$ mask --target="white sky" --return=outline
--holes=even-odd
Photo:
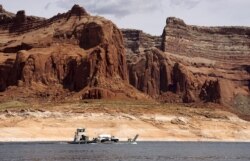
[[[19,10],[25,10],[27,15],[34,15],[48,18],[60,13],[68,11],[74,4],[78,4],[82,6],[93,15],[99,15],[111,20],[121,28],[131,28],[140,29],[146,32],[154,35],[158,35],[162,34],[163,29],[167,17],[172,16],[180,18],[184,20],[188,24],[207,26],[250,26],[250,0],[0,0],[0,4],[2,4],[5,9],[14,13]]]

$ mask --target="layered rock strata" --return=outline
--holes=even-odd
[[[188,25],[182,20],[174,17],[167,18],[167,23],[162,36],[163,38],[163,51],[169,52],[175,54],[181,55],[189,57],[201,57],[209,59],[218,61],[221,63],[230,63],[230,65],[239,64],[243,64],[247,63],[250,58],[250,27],[203,27]],[[219,62],[217,65],[220,66]]]
[[[169,102],[209,102],[219,103],[231,107],[238,107],[239,101],[238,97],[244,98],[242,104],[241,109],[250,109],[249,101],[249,84],[250,80],[249,69],[250,52],[249,43],[250,41],[249,36],[250,28],[244,27],[202,27],[186,25],[183,20],[175,18],[168,18],[162,37],[162,44],[160,50],[154,47],[157,42],[151,43],[143,42],[143,39],[134,38],[133,34],[124,34],[127,53],[129,74],[130,83],[138,89],[156,98]],[[146,47],[141,46],[145,43],[150,44]]]

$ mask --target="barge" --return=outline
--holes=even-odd
[[[86,132],[84,128],[78,128],[75,133],[74,140],[71,142],[67,142],[70,144],[114,144],[118,143],[129,144],[137,144],[137,142],[136,141],[139,136],[138,134],[132,139],[128,139],[128,141],[126,142],[120,142],[118,138],[109,134],[103,134],[99,135],[91,140],[90,141],[89,136],[86,135]]]

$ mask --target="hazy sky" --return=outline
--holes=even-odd
[[[60,13],[68,11],[74,4],[78,4],[84,7],[89,12],[94,15],[99,15],[111,20],[121,28],[132,28],[144,30],[145,32],[157,35],[161,34],[165,25],[166,17],[173,16],[183,19],[188,24],[208,26],[226,26],[230,25],[245,26],[250,26],[250,0],[0,0],[0,4],[2,4],[5,9],[14,12],[21,10],[25,10],[27,15],[34,15],[48,18],[60,12]]]

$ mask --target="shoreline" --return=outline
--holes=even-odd
[[[160,142],[165,143],[163,142],[169,143],[173,142],[180,143],[186,143],[184,142],[191,143],[223,143],[250,143],[250,140],[218,140],[139,140],[135,142],[141,143],[139,142]],[[4,141],[0,140],[0,144],[3,143],[67,143],[73,140],[50,140],[40,139],[42,140],[37,139],[35,140],[24,140],[8,141]],[[123,140],[119,142],[127,142]]]
[[[109,105],[105,105],[101,108],[93,104],[83,108],[78,105],[71,106],[65,105],[58,107],[53,106],[54,109],[36,110],[29,110],[1,112],[0,115],[0,142],[38,142],[61,141],[65,142],[74,140],[73,139],[76,128],[85,128],[87,136],[89,136],[90,140],[100,134],[107,133],[117,137],[122,141],[126,141],[130,138],[132,138],[137,134],[139,134],[138,141],[169,142],[250,142],[250,122],[241,119],[236,115],[225,111],[197,108],[177,107],[169,108],[151,106],[150,108],[138,107],[135,108],[130,106],[125,108],[117,107],[113,107]]]

